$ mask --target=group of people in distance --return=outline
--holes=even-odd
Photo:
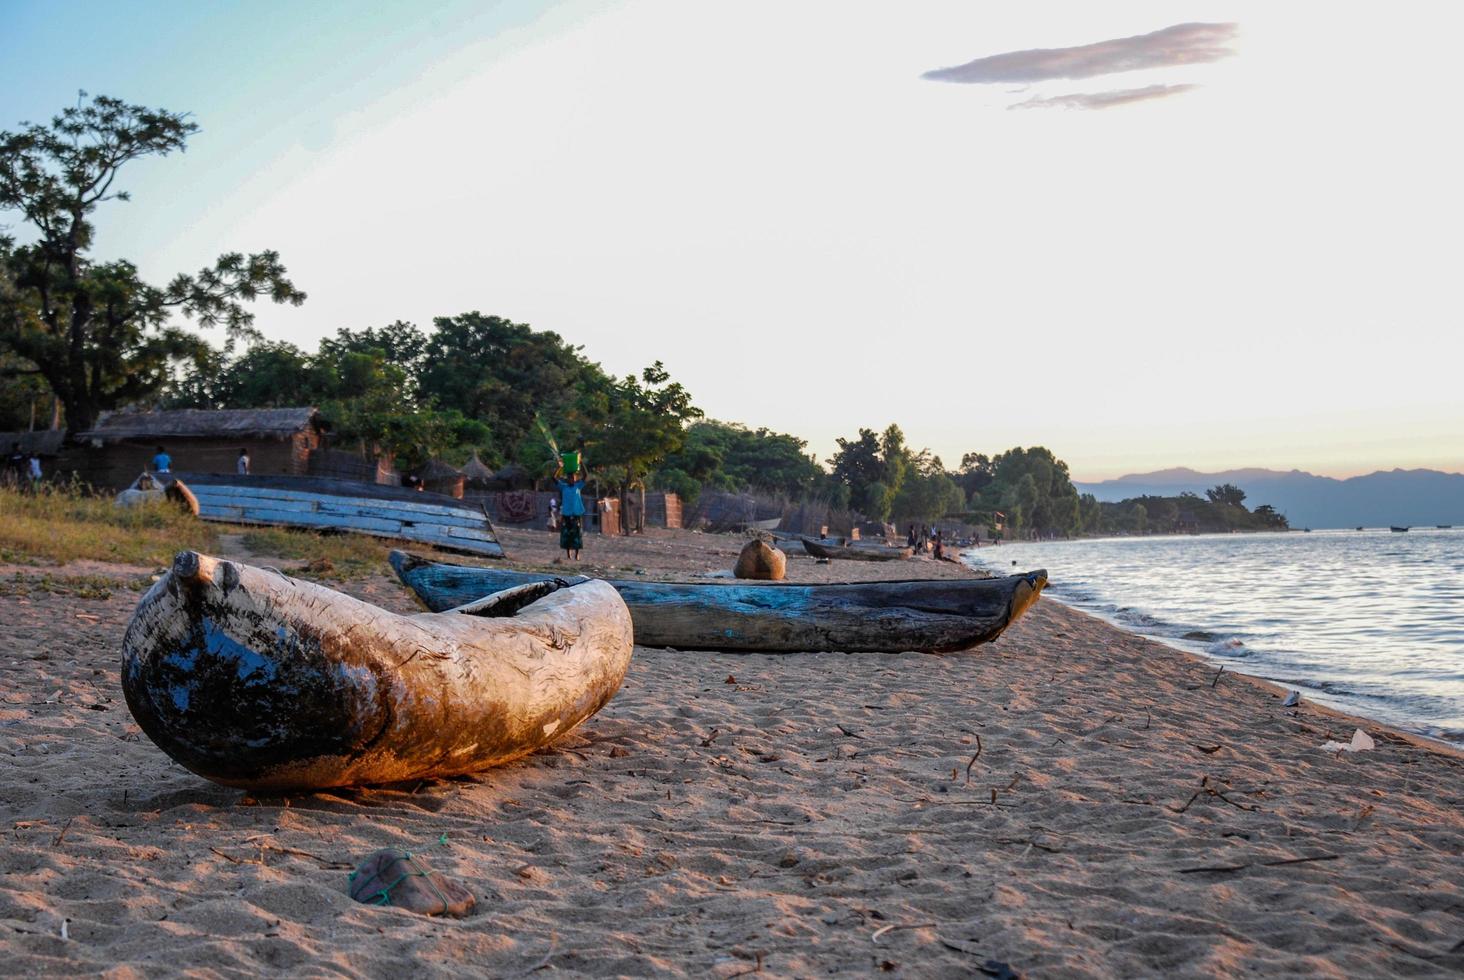
[[[3,479],[6,484],[20,489],[34,491],[40,484],[42,477],[41,459],[36,451],[27,452],[22,450],[20,442],[13,441],[10,452],[6,458]]]
[[[936,559],[943,559],[946,546],[951,541],[938,526],[933,528],[922,524],[918,532],[915,525],[910,523],[907,536],[907,546],[919,552],[924,552],[928,547]],[[957,545],[970,544],[980,548],[980,534],[979,529],[969,542],[954,541]]]

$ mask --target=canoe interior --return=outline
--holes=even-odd
[[[1002,578],[984,579],[930,579],[812,585],[795,583],[679,583],[609,580],[630,608],[637,643],[649,646],[751,652],[840,651],[847,652],[952,651],[995,639],[1033,603],[1047,582],[1044,569]],[[450,609],[489,593],[554,576],[435,562],[395,550],[390,560],[400,579],[432,610]]]
[[[448,496],[330,478],[278,476],[230,476],[214,474],[180,474],[196,496],[201,519],[244,524],[261,524],[320,530],[339,530],[423,543],[446,549],[485,557],[502,558],[505,554],[485,513]]]

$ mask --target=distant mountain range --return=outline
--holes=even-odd
[[[1342,480],[1294,470],[1287,472],[1254,468],[1205,473],[1186,468],[1177,468],[1142,474],[1136,474],[1094,483],[1074,483],[1080,493],[1091,493],[1101,501],[1116,501],[1144,495],[1174,496],[1186,491],[1202,495],[1208,489],[1223,483],[1234,484],[1246,492],[1246,507],[1269,504],[1287,517],[1293,528],[1324,528],[1402,526],[1464,525],[1464,475],[1425,469],[1382,471]]]

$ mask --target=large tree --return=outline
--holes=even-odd
[[[528,439],[540,441],[534,421],[536,414],[556,429],[574,427],[571,417],[582,392],[606,380],[598,366],[585,360],[578,346],[568,344],[553,331],[536,331],[528,325],[476,312],[434,319],[435,330],[427,339],[423,364],[418,379],[420,400],[453,409],[490,427],[498,448],[508,456]],[[561,434],[572,441],[583,432],[566,431]]]
[[[0,236],[0,350],[16,359],[7,372],[42,376],[64,407],[67,425],[74,431],[89,429],[102,411],[156,395],[166,384],[171,365],[182,358],[206,358],[208,349],[200,338],[169,323],[174,312],[197,320],[202,326],[224,325],[228,340],[251,335],[253,316],[244,305],[263,294],[280,303],[300,304],[306,297],[287,278],[277,252],[227,253],[195,275],[179,275],[163,288],[144,283],[130,261],[94,262],[88,255],[94,244],[93,212],[106,201],[129,199],[115,184],[121,168],[133,160],[181,151],[198,126],[185,115],[129,104],[103,95],[87,100],[84,92],[76,105],[63,110],[47,124],[22,123],[18,132],[0,131],[0,211],[17,212],[35,235],[26,245]]]

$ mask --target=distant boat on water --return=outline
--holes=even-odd
[[[1406,532],[1411,529],[1408,527],[1391,526],[1390,529],[1392,532],[1401,533]]]
[[[1442,529],[1452,529],[1453,525],[1449,524],[1438,524],[1435,528]]]
[[[1363,531],[1365,527],[1361,526],[1358,526],[1354,529],[1357,531]]]

